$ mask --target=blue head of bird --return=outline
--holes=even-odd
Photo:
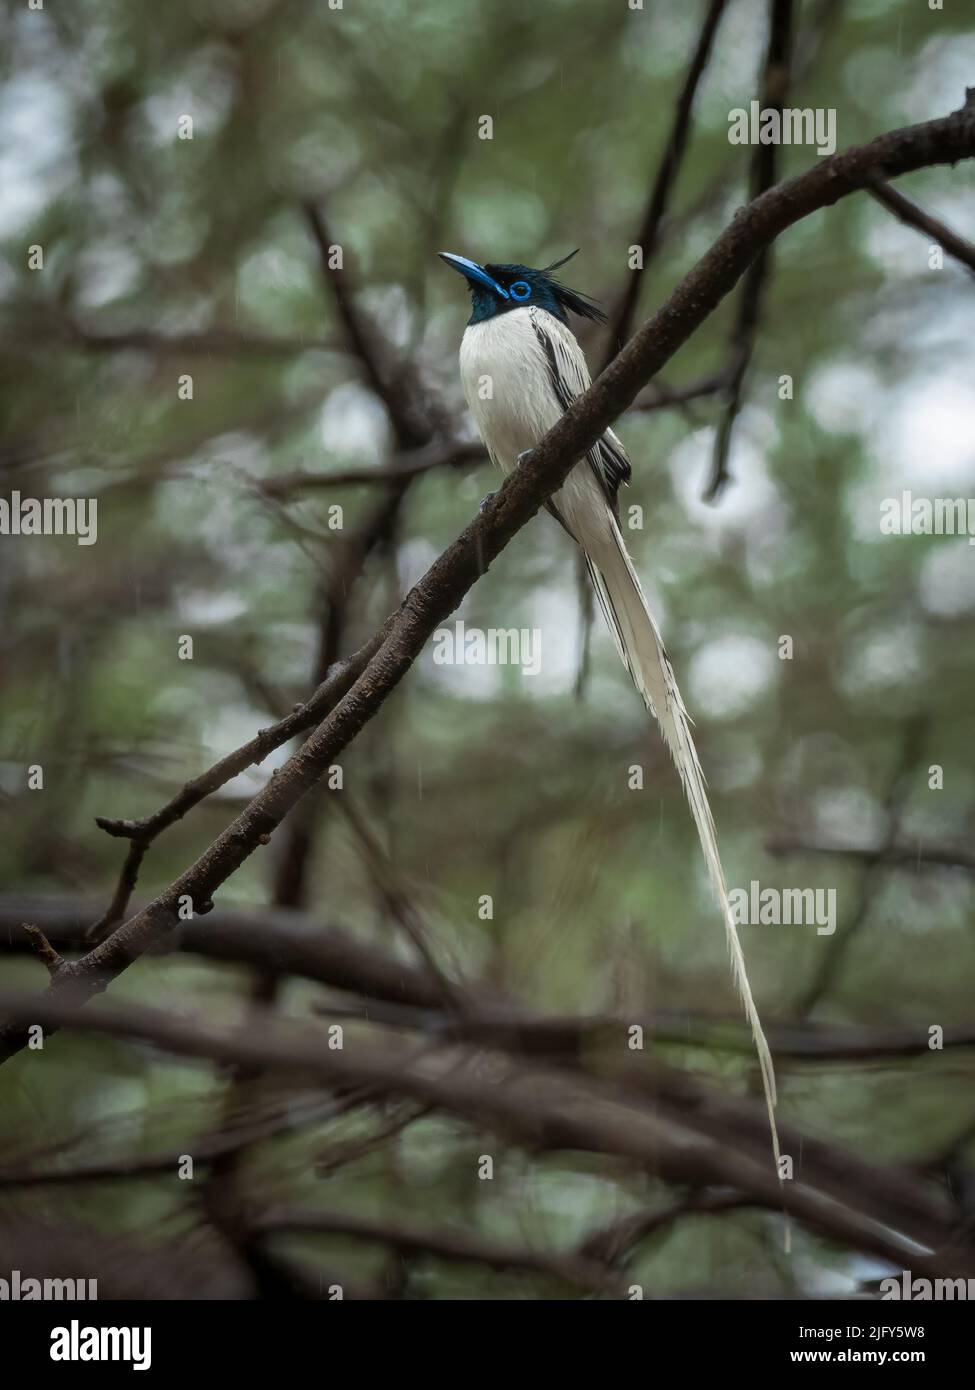
[[[552,273],[578,253],[574,250],[570,255],[542,269],[536,269],[520,264],[481,264],[462,256],[444,252],[438,253],[443,260],[467,279],[472,299],[472,314],[468,323],[472,325],[521,308],[535,307],[546,311],[567,325],[569,312],[600,322],[605,322],[605,315],[598,305],[587,296],[569,288],[556,279]]]

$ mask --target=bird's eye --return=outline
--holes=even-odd
[[[512,298],[516,300],[525,300],[531,296],[531,286],[526,282],[522,280],[515,282],[509,286],[509,293]]]

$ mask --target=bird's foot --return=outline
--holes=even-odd
[[[482,513],[490,501],[497,495],[495,490],[487,494],[479,504],[479,511]]]
[[[520,467],[532,456],[534,449],[530,448],[518,454],[517,459],[517,463]]]

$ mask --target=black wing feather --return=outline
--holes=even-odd
[[[628,483],[632,472],[629,460],[619,444],[607,433],[588,452],[587,457],[611,507],[618,516],[618,506],[617,497],[620,486]],[[533,316],[532,321],[536,336],[545,354],[552,389],[563,411],[567,410],[576,394],[563,375],[559,364],[554,341]]]

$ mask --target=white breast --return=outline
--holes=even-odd
[[[479,433],[495,461],[508,473],[516,466],[518,455],[534,446],[562,414],[550,382],[549,365],[526,308],[518,308],[478,324],[467,326],[460,348],[460,370],[464,392]]]

